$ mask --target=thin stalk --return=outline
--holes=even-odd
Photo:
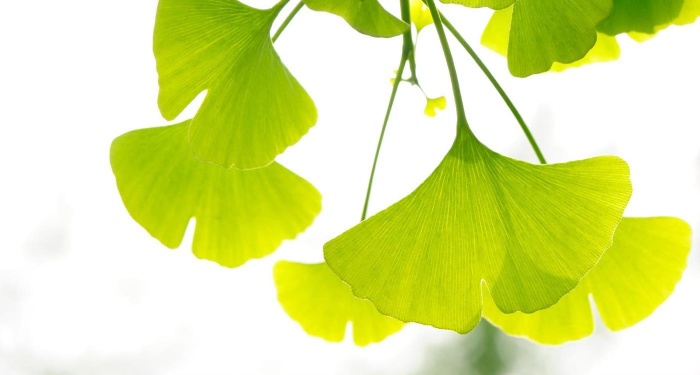
[[[292,10],[290,13],[283,22],[275,33],[272,38],[272,42],[274,43],[279,37],[288,25],[293,19],[300,10],[304,7],[304,4],[301,0]]]
[[[440,12],[437,9],[433,0],[424,0],[430,10],[440,41],[441,46],[444,54],[450,77],[455,102],[458,124],[457,132],[464,131],[471,132],[471,131],[467,122],[465,111],[457,74],[453,58],[444,30]]]
[[[412,79],[416,74],[416,66],[414,52],[414,44],[413,40],[410,13],[410,7],[409,0],[400,0],[401,10],[401,19],[409,25],[408,29],[403,35],[403,50],[402,52],[404,56],[407,56]]]
[[[361,217],[361,221],[365,220],[367,216],[368,205],[371,193],[375,173],[378,159],[382,145],[387,125],[398,89],[407,60],[407,56],[403,53],[401,59],[394,81],[388,106],[385,115],[373,162],[368,184],[365,200]]]
[[[479,67],[486,76],[497,91],[516,119],[529,142],[541,164],[547,164],[546,160],[541,151],[529,128],[513,103],[493,75],[473,49],[450,22],[440,12],[441,20],[444,25],[463,47]]]
[[[407,63],[412,57],[414,44],[413,44],[410,15],[410,8],[408,0],[400,0],[401,10],[401,19],[409,25],[409,29],[403,34],[403,44],[401,58],[392,89],[389,101],[385,115],[372,166],[367,189],[361,217],[361,221],[365,220],[367,216],[367,212],[377,164],[385,133],[399,85],[403,78],[403,72]],[[415,65],[411,65],[412,74],[414,74]]]

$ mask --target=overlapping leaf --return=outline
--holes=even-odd
[[[626,33],[636,40],[641,41],[651,38],[658,32],[672,24],[681,25],[692,23],[700,14],[700,0],[613,0],[613,9],[609,17],[596,25],[597,35],[596,43],[583,58],[570,63],[555,62],[552,66],[551,71],[559,71],[592,63],[616,60],[620,54],[620,48],[615,38],[617,34]],[[513,6],[505,9],[496,11],[489,22],[482,36],[482,44],[511,60],[509,39],[511,34]],[[533,49],[539,48],[532,45]]]
[[[572,292],[568,294],[552,307],[530,314],[516,313],[504,314],[486,297],[484,305],[484,317],[509,334],[523,336],[544,344],[557,344],[586,337],[593,332],[593,318],[588,295],[592,296],[605,324],[612,330],[619,330],[632,326],[650,315],[671,293],[682,275],[690,248],[690,226],[680,219],[664,217],[652,218],[623,218],[615,234],[613,246],[607,250],[600,261]]]
[[[352,293],[350,287],[333,274],[325,263],[313,264],[306,264],[281,261],[275,265],[274,270],[275,283],[278,291],[278,299],[289,316],[300,324],[307,333],[314,336],[320,337],[332,342],[339,342],[343,340],[348,322],[352,322],[354,340],[356,344],[362,346],[380,341],[401,329],[404,323],[379,313],[371,302],[357,298]]]
[[[438,167],[416,190],[403,199],[327,243],[324,248],[326,262],[336,274],[351,286],[355,295],[371,300],[380,312],[403,321],[412,321],[462,332],[470,331],[480,321],[482,309],[482,283],[486,284],[495,302],[502,311],[513,312],[518,311],[533,312],[550,306],[576,286],[581,278],[595,265],[608,247],[631,193],[628,165],[617,157],[600,157],[561,164],[535,165],[507,158],[488,149],[469,131],[459,131],[454,145]]]
[[[508,52],[509,35],[513,6],[505,9],[494,12],[482,35],[481,43],[485,46],[507,58]],[[596,43],[587,53],[583,58],[572,63],[566,64],[556,62],[552,64],[551,71],[562,71],[569,68],[597,62],[605,62],[615,60],[620,57],[620,49],[619,45],[614,37],[598,32]]]
[[[613,11],[607,19],[597,25],[597,30],[610,35],[617,35],[622,33],[635,32],[650,34],[656,33],[656,26],[670,23],[678,16],[685,0],[615,0]]]
[[[154,47],[160,86],[158,102],[163,116],[169,120],[173,119],[200,93],[206,90],[207,94],[189,129],[189,140],[192,150],[199,158],[227,167],[235,166],[241,169],[259,168],[268,164],[288,146],[298,141],[316,122],[317,112],[311,98],[286,68],[275,51],[269,36],[272,24],[280,9],[280,5],[267,10],[254,9],[235,0],[159,0],[154,35]]]
[[[377,0],[303,0],[306,5],[311,9],[318,11],[323,11],[335,14],[343,18],[355,29],[361,33],[371,36],[378,37],[391,37],[399,35],[406,31],[409,25],[393,16],[382,7]]]
[[[224,266],[235,267],[250,259],[264,256],[275,250],[283,240],[293,238],[311,223],[320,210],[320,193],[309,183],[277,163],[251,171],[228,170],[212,164],[201,162],[194,158],[187,143],[188,120],[177,125],[133,131],[116,138],[111,146],[111,164],[123,202],[131,216],[153,236],[170,248],[178,248],[190,219],[197,218],[192,249],[197,257],[212,260]]]
[[[515,76],[524,77],[549,70],[555,62],[564,63],[571,63],[584,57],[596,42],[596,25],[608,17],[612,9],[613,0],[447,0],[443,2],[452,2],[470,6],[488,6],[494,9],[502,9],[512,4],[512,20],[508,26],[508,44],[507,51],[509,71]]]

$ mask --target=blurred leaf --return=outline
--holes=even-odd
[[[427,6],[420,0],[410,0],[410,14],[412,23],[416,26],[417,33],[419,32],[425,27],[429,25],[433,24],[433,20],[429,10]]]
[[[505,57],[507,52],[512,11],[512,7],[497,11],[492,16],[483,33],[481,41],[483,45]],[[601,33],[597,33],[597,39],[595,44],[591,50],[581,59],[572,63],[564,64],[557,62],[553,63],[550,71],[560,72],[569,68],[576,67],[597,62],[606,62],[618,59],[620,55],[620,48],[615,38]]]
[[[279,6],[266,10],[254,9],[235,0],[159,0],[154,33],[154,50],[160,85],[158,102],[163,116],[169,120],[173,119],[200,93],[206,90],[207,94],[189,128],[189,140],[192,150],[199,158],[227,167],[234,165],[241,169],[258,168],[271,163],[277,155],[299,140],[316,122],[317,112],[312,100],[283,64],[274,49],[269,35],[272,24],[280,10]]]
[[[441,96],[436,98],[426,98],[427,102],[424,111],[425,115],[430,117],[434,117],[437,110],[445,110],[447,102],[445,96]]]
[[[501,310],[510,312],[519,311],[532,312],[551,306],[577,285],[579,281],[597,262],[608,247],[631,193],[628,165],[617,157],[600,157],[560,164],[535,165],[502,156],[485,147],[468,131],[461,131],[449,152],[431,176],[408,196],[328,242],[324,248],[325,258],[331,269],[352,287],[355,295],[371,300],[380,312],[400,320],[422,323],[463,333],[471,330],[482,317],[482,279]]]
[[[404,323],[379,313],[371,302],[357,298],[352,293],[350,287],[333,274],[325,263],[307,264],[279,261],[274,268],[274,277],[278,292],[278,299],[289,316],[300,324],[308,334],[333,342],[339,342],[343,340],[348,322],[352,322],[354,340],[356,344],[362,346],[381,341],[402,328]]]
[[[328,12],[335,14],[343,18],[355,29],[359,32],[374,37],[391,37],[399,35],[408,30],[409,25],[392,15],[383,8],[377,0],[303,0],[306,5],[312,10]]]
[[[552,307],[530,314],[517,313],[507,314],[501,313],[491,300],[485,297],[484,315],[487,319],[507,333],[513,335],[524,336],[543,344],[557,344],[586,337],[593,332],[593,318],[588,294],[592,296],[605,324],[612,330],[619,330],[632,326],[650,315],[662,303],[667,299],[680,279],[690,250],[691,230],[687,223],[679,219],[666,217],[653,218],[623,218],[615,234],[613,246],[607,250],[600,261],[572,292],[568,294]]]
[[[169,248],[179,247],[190,218],[197,218],[192,248],[195,256],[214,261],[226,267],[236,267],[253,258],[260,258],[274,251],[284,239],[291,239],[308,227],[321,209],[321,197],[317,190],[308,182],[276,163],[260,169],[250,171],[228,170],[212,164],[200,162],[192,156],[186,140],[189,121],[176,125],[132,131],[114,139],[111,149],[111,164],[122,199],[130,215],[153,236]]]

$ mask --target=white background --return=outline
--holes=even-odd
[[[157,77],[150,43],[157,0],[109,2],[78,0],[52,1],[0,2],[0,310],[0,374],[413,374],[441,347],[459,339],[454,333],[412,325],[380,344],[358,349],[349,342],[334,345],[306,335],[278,306],[270,270],[277,259],[320,261],[323,243],[359,221],[368,174],[390,89],[389,80],[399,60],[401,38],[375,39],[358,34],[335,16],[303,10],[275,45],[287,66],[313,97],[319,109],[319,122],[303,140],[289,149],[279,160],[317,186],[324,196],[324,210],[312,228],[272,256],[231,270],[194,258],[189,250],[192,226],[180,250],[169,251],[138,226],[122,206],[109,165],[110,140],[129,130],[166,124],[156,108]],[[605,154],[618,154],[631,165],[634,193],[627,216],[675,215],[700,228],[700,100],[700,26],[673,27],[641,45],[621,36],[623,55],[620,61],[523,79],[509,77],[504,59],[477,45],[490,11],[441,6],[490,66],[523,114],[551,163]],[[529,348],[534,371],[517,365],[514,372],[591,373],[700,374],[700,271],[696,245],[687,270],[672,297],[645,321],[623,332],[610,333],[600,325],[592,338],[558,347],[540,347],[517,338],[516,345]],[[418,88],[402,85],[381,157],[370,212],[376,212],[409,193],[429,174],[445,153],[454,135],[455,117],[446,71],[433,26],[422,32],[417,54],[420,78],[428,95],[448,97],[448,108],[434,119],[423,116],[424,99]],[[536,162],[516,122],[468,56],[453,44],[470,123],[485,144],[509,156]],[[196,102],[178,120],[194,115]],[[250,4],[267,7],[272,1],[254,1]],[[397,4],[383,3],[397,15]]]

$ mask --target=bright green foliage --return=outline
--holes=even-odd
[[[597,30],[610,35],[616,35],[629,32],[638,32],[650,34],[656,33],[656,26],[670,23],[678,16],[685,0],[614,0],[614,9],[608,18],[597,26]]]
[[[303,0],[305,4],[311,9],[318,11],[323,11],[335,14],[343,18],[354,28],[361,33],[371,36],[378,37],[391,37],[399,35],[406,31],[409,25],[393,16],[382,7],[377,0]]]
[[[194,158],[187,143],[187,130],[190,120],[177,125],[132,131],[114,139],[111,149],[111,163],[122,199],[130,215],[153,236],[171,249],[179,246],[189,221],[193,217],[197,219],[192,250],[197,257],[212,260],[224,266],[235,267],[252,258],[260,258],[274,251],[284,239],[291,239],[308,227],[321,209],[320,194],[310,183],[276,163],[260,169],[250,171],[228,170],[212,164],[201,162]]]
[[[163,116],[169,120],[173,119],[202,91],[207,90],[206,96],[189,129],[189,141],[193,152],[201,159],[227,167],[234,165],[240,169],[258,168],[267,165],[288,146],[298,141],[317,120],[317,111],[310,97],[286,68],[275,51],[269,36],[272,24],[280,9],[279,5],[269,10],[254,9],[235,0],[159,0],[154,35],[154,49],[159,76],[160,90],[158,102]]]
[[[437,110],[445,110],[447,102],[445,96],[441,96],[436,98],[426,98],[427,102],[425,107],[424,112],[427,116],[432,117],[436,115]]]
[[[614,8],[608,19],[604,20],[596,26],[597,34],[597,39],[595,44],[584,57],[571,63],[554,62],[550,71],[562,71],[568,68],[575,67],[597,62],[604,62],[616,60],[620,54],[620,48],[614,36],[621,33],[628,33],[634,40],[643,41],[652,37],[659,31],[672,24],[681,25],[692,23],[700,14],[700,0],[614,0]],[[489,22],[482,36],[482,44],[504,56],[509,56],[509,67],[514,56],[509,54],[509,40],[511,33],[511,20],[514,6],[502,10],[496,11]]]
[[[444,3],[459,4],[469,7],[473,7],[475,8],[482,7],[488,7],[492,9],[503,9],[512,5],[519,0],[440,0]]]
[[[605,324],[612,330],[619,330],[632,326],[650,315],[671,293],[682,275],[690,248],[691,230],[687,223],[679,219],[666,217],[653,218],[623,218],[615,234],[613,246],[607,250],[600,261],[572,292],[568,294],[552,307],[528,315],[522,313],[504,314],[487,298],[484,304],[484,316],[508,334],[524,336],[543,344],[557,344],[586,337],[593,332],[593,322],[589,294],[592,296]]]
[[[583,58],[596,42],[595,26],[610,14],[612,7],[612,0],[519,0],[514,2],[512,12],[512,20],[507,29],[509,34],[508,51],[508,64],[510,72],[515,76],[524,77],[549,70],[555,62],[567,64]],[[488,5],[492,3],[497,5],[496,9],[502,8],[508,1],[462,1],[463,4],[479,3]]]
[[[628,33],[632,38],[640,42],[644,41],[653,37],[658,32],[672,25],[676,25],[680,26],[693,23],[700,15],[700,0],[685,0],[681,9],[677,17],[670,22],[655,25],[654,29],[654,33],[650,34],[649,33],[631,32]]]
[[[509,33],[513,8],[509,7],[495,12],[484,30],[481,41],[483,45],[500,54],[506,57],[508,49]],[[577,67],[596,62],[605,62],[618,59],[620,54],[620,49],[619,45],[614,37],[598,32],[596,43],[591,50],[589,50],[585,57],[572,63],[566,64],[555,62],[550,70],[559,72],[572,67]]]
[[[354,341],[359,346],[380,342],[403,327],[404,323],[393,318],[380,314],[371,302],[355,297],[349,286],[341,281],[328,267],[325,263],[308,264],[280,261],[274,266],[274,275],[279,301],[289,316],[300,324],[308,334],[333,342],[339,342],[343,340],[348,322],[352,322]]]
[[[429,25],[433,24],[433,20],[429,10],[425,4],[420,0],[410,0],[410,13],[411,21],[415,26],[418,33],[425,27]]]
[[[577,285],[581,277],[591,269],[610,245],[614,231],[631,194],[628,165],[617,157],[600,157],[561,164],[535,165],[501,156],[482,145],[470,131],[462,129],[450,151],[437,168],[416,190],[398,202],[325,244],[325,259],[332,270],[352,287],[356,296],[371,300],[380,312],[404,321],[412,321],[465,333],[480,321],[482,308],[482,279],[501,310],[533,312],[551,306]]]

